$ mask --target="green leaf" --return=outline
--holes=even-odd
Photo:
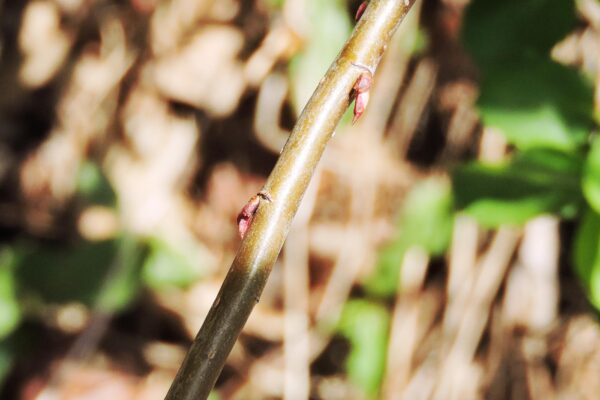
[[[567,151],[572,151],[585,144],[588,132],[593,122],[593,85],[576,71],[553,62],[550,58],[550,49],[570,31],[576,22],[574,1],[558,0],[474,0],[468,8],[463,27],[463,42],[482,72],[481,95],[478,105],[485,125],[499,128],[506,136],[509,142],[523,150],[538,147],[545,147]]]
[[[213,390],[214,391],[211,391],[209,395],[207,400],[221,400],[221,397],[218,392]]]
[[[90,161],[87,161],[81,164],[77,181],[77,190],[89,203],[108,206],[114,206],[116,203],[116,195],[108,180],[98,165]]]
[[[0,250],[0,340],[9,335],[17,326],[21,317],[21,312],[16,295],[14,273],[14,267],[16,259],[16,255],[11,248],[5,247]],[[0,363],[2,363],[2,354],[0,354]],[[0,371],[3,367],[0,365]]]
[[[377,263],[374,274],[369,277],[364,284],[365,290],[371,295],[379,297],[391,296],[396,292],[398,283],[400,270],[406,249],[405,245],[400,238],[383,248],[379,254]]]
[[[117,252],[117,243],[113,240],[93,243],[85,242],[70,247],[44,246],[32,244],[23,247],[24,256],[17,271],[17,276],[26,293],[39,297],[45,302],[56,303],[79,301],[91,306],[94,302],[104,279]]]
[[[141,280],[139,274],[142,251],[137,243],[131,243],[131,238],[119,238],[114,240],[98,242],[80,242],[68,247],[46,246],[28,244],[22,247],[24,255],[17,269],[17,278],[26,293],[47,303],[81,302],[91,307],[97,306],[101,311],[118,311],[127,305],[136,296]]]
[[[95,300],[95,305],[98,310],[106,312],[116,312],[125,309],[135,298],[138,294],[141,287],[141,267],[147,253],[146,247],[141,245],[133,236],[125,235],[119,239],[117,253],[104,279],[104,281]]]
[[[593,142],[585,163],[582,184],[583,192],[586,199],[590,205],[596,212],[600,212],[600,139],[596,138]]]
[[[308,40],[302,52],[295,56],[292,60],[289,68],[291,84],[292,100],[296,114],[300,113],[322,77],[347,39],[352,28],[345,1],[337,0],[310,0],[305,3],[308,10],[309,24]]]
[[[491,66],[506,66],[505,62],[532,55],[547,56],[553,45],[564,37],[576,24],[575,1],[555,0],[472,0],[466,11],[463,25],[462,38],[467,49],[475,60],[484,70]]]
[[[531,218],[542,213],[556,213],[568,218],[574,216],[582,202],[582,198],[578,182],[581,172],[581,162],[579,157],[546,149],[536,149],[517,155],[513,160],[500,164],[492,165],[480,163],[472,163],[457,168],[453,175],[453,183],[456,205],[474,217],[484,226],[493,227],[504,224],[519,225]]]
[[[600,310],[600,214],[588,208],[578,228],[574,243],[574,250],[573,254],[575,269],[577,274],[584,286],[589,299],[596,309]]]
[[[481,86],[481,95],[478,101],[478,106],[485,126],[498,127],[509,141],[520,149],[528,149],[538,147],[545,147],[568,151],[572,151],[584,144],[593,121],[593,87],[576,71],[548,60],[524,62],[520,60],[507,67],[495,67],[484,72],[485,76]]]
[[[14,361],[14,349],[12,344],[9,340],[5,339],[0,341],[0,391],[2,388],[4,383],[7,376],[10,371]]]
[[[370,294],[378,296],[389,296],[396,292],[400,268],[403,260],[405,251],[411,247],[417,246],[432,255],[442,255],[450,242],[453,220],[452,198],[450,188],[446,181],[435,178],[431,178],[419,184],[408,194],[404,203],[398,226],[398,233],[396,239],[381,250],[375,273],[365,283],[365,288]]]
[[[201,277],[203,271],[200,267],[198,260],[191,256],[192,252],[185,253],[185,249],[177,248],[158,238],[150,240],[151,251],[143,266],[142,276],[146,284],[155,289],[162,289],[170,287],[186,287]]]
[[[283,7],[284,3],[285,0],[266,0],[267,4],[271,7],[275,9],[279,9]]]
[[[401,219],[401,230],[402,240],[406,247],[418,246],[430,254],[435,255],[443,254],[449,243],[452,230],[452,199],[450,185],[444,180],[432,178],[417,184],[414,189],[409,192],[405,201]]]
[[[381,305],[364,300],[350,300],[345,306],[339,324],[339,332],[350,341],[351,349],[346,364],[347,371],[350,381],[371,398],[375,398],[379,390],[385,369],[389,327],[390,323],[388,311]]]

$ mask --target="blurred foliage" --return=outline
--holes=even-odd
[[[456,168],[453,174],[453,187],[456,205],[486,226],[495,227],[504,224],[519,225],[540,214],[555,213],[564,218],[574,218],[579,214],[584,213],[574,245],[574,259],[577,272],[593,304],[600,308],[600,262],[597,256],[600,221],[596,213],[600,208],[600,143],[590,135],[594,122],[593,85],[579,72],[557,63],[550,56],[550,49],[576,25],[575,2],[548,0],[506,1],[476,0],[468,8],[463,26],[463,42],[479,68],[482,75],[478,105],[484,125],[497,128],[516,149],[509,160],[493,165],[481,162],[475,162]],[[586,210],[585,200],[594,211]],[[586,145],[592,140],[591,149]]]
[[[145,284],[154,289],[160,290],[172,287],[187,287],[201,277],[202,271],[199,266],[190,255],[186,254],[170,245],[160,238],[152,238],[149,240],[150,252],[143,265],[142,276]]]
[[[16,286],[14,274],[16,254],[9,248],[2,248],[0,251],[0,340],[7,336],[17,325],[20,319],[20,309],[16,295]]]
[[[102,312],[115,312],[126,308],[135,298],[141,286],[141,266],[147,252],[146,245],[139,239],[124,233],[113,239],[100,241],[88,241],[81,239],[63,247],[52,244],[46,244],[31,242],[22,242],[14,248],[18,255],[16,274],[22,294],[41,304],[46,303],[54,304],[77,301]],[[116,194],[98,164],[88,161],[81,164],[77,179],[77,196],[84,205],[101,205],[115,208],[117,204]]]
[[[102,312],[117,312],[123,310],[133,302],[137,296],[141,287],[141,283],[140,274],[141,266],[146,254],[146,246],[128,234],[118,238],[118,246],[117,253],[111,262],[110,267],[105,276],[102,282],[102,286],[96,299],[96,308]]]
[[[72,301],[78,301],[90,306],[95,305],[100,297],[104,281],[108,276],[112,263],[116,263],[119,243],[114,240],[99,242],[79,242],[64,248],[52,245],[46,246],[30,243],[22,244],[19,250],[20,260],[17,270],[17,276],[21,286],[21,291],[28,296],[36,298],[45,303],[60,303]]]
[[[592,123],[593,101],[593,86],[576,71],[546,59],[528,59],[515,61],[515,65],[496,66],[485,70],[478,104],[484,123],[488,126],[500,128],[510,143],[523,150],[541,147],[553,148],[570,152],[574,152],[585,144]]]
[[[573,257],[576,270],[584,286],[593,305],[600,311],[600,141],[597,136],[593,141],[590,150],[586,156],[582,182],[583,193],[588,203],[589,207],[585,212],[582,218],[575,240]]]
[[[590,205],[596,212],[600,212],[600,139],[595,138],[585,160],[582,182],[583,194]]]
[[[482,76],[481,93],[478,104],[485,125],[500,128],[510,143],[521,149],[544,147],[573,151],[585,144],[587,135],[592,124],[593,104],[593,85],[578,73],[551,60],[550,49],[572,29],[576,22],[574,1],[536,0],[521,1],[515,0],[503,2],[480,0],[472,3],[467,12],[463,27],[463,42],[478,65]]]
[[[476,218],[484,226],[493,227],[505,224],[520,225],[535,216],[545,213],[557,213],[566,218],[573,218],[583,201],[580,190],[579,183],[582,167],[581,159],[575,156],[552,150],[537,148],[516,154],[514,158],[500,164],[489,164],[478,162],[469,163],[456,169],[453,176],[453,185],[457,206]]]
[[[36,311],[41,306],[79,302],[99,312],[111,313],[121,311],[130,305],[138,295],[143,283],[141,270],[149,248],[143,239],[122,233],[113,239],[98,241],[90,241],[78,238],[67,244],[22,240],[0,250],[0,338],[9,335],[17,326],[22,317],[21,312]],[[82,165],[78,175],[77,186],[77,197],[80,203],[85,206],[93,205],[116,206],[116,195],[99,167],[95,163],[87,162]],[[19,304],[27,305],[24,310],[20,310]]]
[[[108,180],[100,168],[97,164],[88,160],[83,162],[79,169],[77,179],[77,191],[81,199],[90,204],[101,205],[109,207],[115,207],[117,202],[116,195]]]
[[[8,373],[9,373],[14,359],[12,345],[5,340],[1,340],[0,343],[0,387],[2,385]]]
[[[136,299],[144,285],[159,290],[174,286],[187,286],[200,277],[200,269],[188,255],[158,237],[144,238],[121,232],[111,239],[99,241],[90,241],[78,238],[67,244],[60,244],[23,240],[0,250],[0,339],[6,337],[15,330],[24,312],[35,311],[48,305],[79,302],[99,312],[112,313],[124,310]],[[115,192],[99,165],[88,160],[81,165],[77,177],[77,204],[82,207],[101,205],[113,209],[118,208],[118,200]],[[0,348],[0,373],[9,358],[4,348]],[[26,304],[25,310],[21,310],[18,304]]]
[[[352,383],[362,390],[369,398],[376,398],[384,375],[390,322],[389,312],[381,305],[365,300],[350,300],[345,306],[339,324],[339,332],[350,341],[351,350],[346,362],[347,373]]]
[[[266,3],[270,5],[272,7],[277,8],[281,8],[283,5],[285,1],[286,0],[266,0]]]
[[[308,0],[307,5],[307,10],[309,30],[306,43],[301,52],[294,56],[290,63],[289,68],[291,87],[291,101],[298,116],[317,86],[327,69],[346,41],[353,27],[346,8],[346,2],[341,0]],[[345,118],[346,122],[350,120]]]
[[[416,246],[421,248],[431,255],[440,255],[444,253],[449,243],[451,237],[453,220],[452,209],[452,198],[449,185],[443,180],[432,178],[419,183],[408,195],[405,200],[399,221],[397,238],[381,251],[374,275],[369,278],[365,284],[366,291],[377,296],[390,296],[396,292],[400,269],[405,252],[410,248]]]
[[[590,302],[600,311],[600,214],[593,210],[589,209],[585,212],[575,238],[573,259],[576,271],[584,286],[589,295]]]
[[[491,69],[498,67],[508,68],[529,58],[539,57],[544,58],[548,57],[551,49],[559,40],[565,37],[575,25],[576,19],[574,1],[552,0],[506,0],[501,2],[493,0],[473,0],[467,9],[463,26],[463,41],[469,52],[484,74]],[[518,69],[523,70],[527,66],[523,65]]]

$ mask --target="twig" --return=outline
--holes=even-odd
[[[422,306],[419,300],[423,287],[429,263],[429,255],[419,247],[412,247],[405,253],[398,281],[399,289],[392,317],[392,322],[388,347],[386,371],[383,388],[384,398],[391,400],[396,399],[401,399],[402,395],[398,389],[406,386],[411,371],[413,367],[413,359],[419,344],[419,324],[424,320]]]
[[[396,150],[401,159],[405,159],[409,149],[410,143],[417,131],[419,123],[422,118],[427,105],[433,93],[435,86],[437,74],[437,68],[432,60],[426,58],[420,61],[412,78],[398,106],[391,123],[390,131],[396,133],[390,139],[392,148]]]
[[[466,290],[464,301],[463,314],[453,342],[443,363],[435,399],[455,399],[472,398],[465,394],[477,386],[475,376],[479,373],[476,368],[471,368],[478,344],[479,344],[489,318],[489,311],[505,276],[520,238],[520,232],[515,228],[501,227],[497,232],[488,250],[478,263],[476,276],[470,289]]]
[[[288,84],[284,75],[279,73],[273,73],[265,79],[260,88],[256,104],[254,119],[254,129],[257,140],[267,149],[277,154],[280,152],[289,136],[290,132],[279,126],[279,119],[288,91]]]
[[[262,192],[268,194],[273,201],[262,201],[225,280],[166,397],[167,400],[202,399],[207,398],[225,363],[227,357],[254,306],[259,299],[271,269],[278,256],[292,221],[315,168],[338,123],[349,104],[353,86],[364,70],[355,66],[359,64],[374,72],[392,35],[415,0],[372,0],[357,25],[352,35],[322,80],[300,116],[292,133]]]

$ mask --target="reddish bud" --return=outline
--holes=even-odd
[[[241,238],[243,239],[252,222],[252,221],[260,203],[260,199],[258,195],[254,195],[248,202],[241,210],[237,217],[238,231]]]
[[[354,109],[353,111],[354,115],[352,122],[352,124],[356,123],[361,116],[365,110],[369,100],[369,93],[367,90],[366,92],[360,93],[356,96],[355,100]]]
[[[242,240],[250,227],[260,204],[261,198],[270,202],[272,201],[271,196],[264,192],[260,192],[251,198],[241,210],[237,217],[238,231]]]
[[[363,72],[359,77],[355,83],[353,87],[354,92],[357,94],[363,93],[368,92],[372,84],[372,77],[371,73],[367,72]]]
[[[355,83],[353,87],[353,92],[352,96],[355,98],[354,111],[354,115],[352,123],[356,123],[361,116],[365,110],[369,100],[369,90],[371,86],[372,82],[372,74],[369,72],[363,72],[359,77]]]
[[[358,8],[356,13],[355,16],[355,20],[358,21],[361,17],[365,10],[368,4],[368,1],[363,1]]]

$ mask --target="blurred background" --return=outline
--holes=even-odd
[[[596,140],[600,106],[600,3],[595,0],[417,0],[378,68],[368,110],[354,127],[347,113],[321,161],[263,295],[232,352],[211,397],[217,399],[597,399],[600,392],[600,140]],[[2,0],[0,8],[0,399],[162,399],[219,289],[240,242],[235,221],[240,209],[263,185],[301,109],[352,30],[359,1],[331,0]]]

